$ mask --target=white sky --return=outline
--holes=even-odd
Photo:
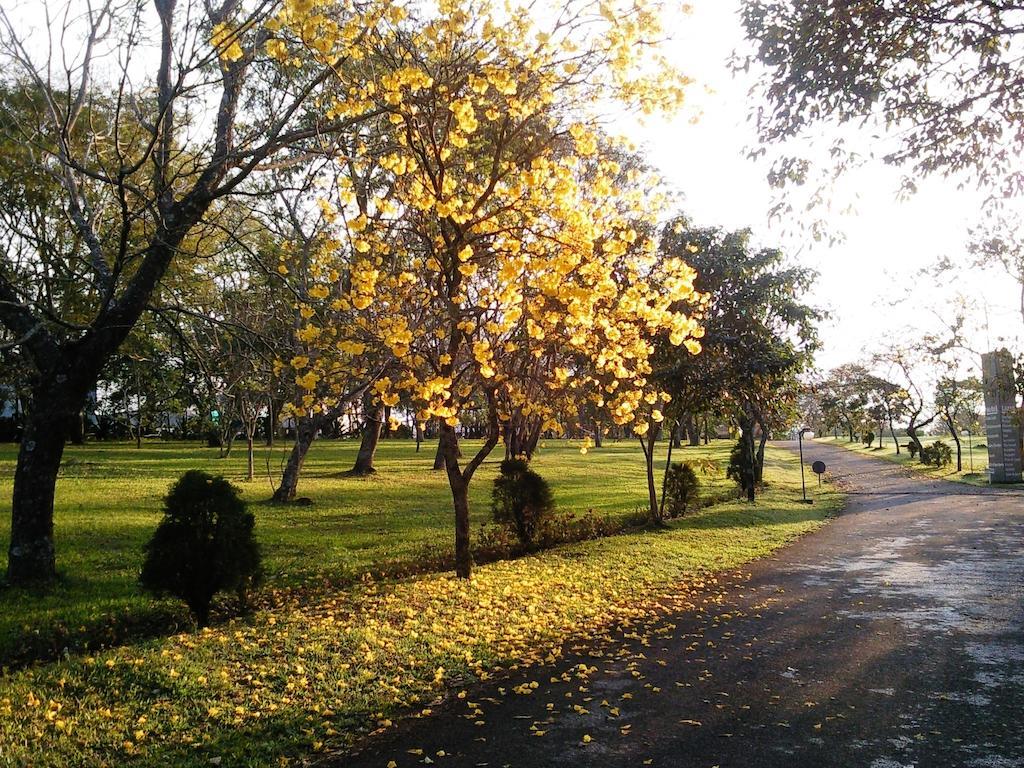
[[[733,77],[726,63],[733,51],[744,44],[738,13],[739,0],[692,0],[693,12],[680,20],[671,53],[684,72],[698,81],[691,92],[690,111],[669,121],[652,121],[645,125],[623,119],[616,128],[646,146],[651,161],[685,194],[684,209],[701,224],[739,228],[750,227],[764,244],[776,244],[821,274],[812,301],[833,315],[822,329],[823,348],[817,357],[822,369],[868,357],[874,341],[901,328],[937,329],[934,312],[949,314],[950,291],[943,292],[915,274],[944,254],[964,263],[967,227],[978,222],[982,196],[973,191],[958,192],[952,182],[937,179],[923,183],[916,197],[902,204],[896,198],[898,173],[881,165],[869,167],[844,180],[837,197],[856,197],[857,214],[833,219],[846,241],[832,247],[792,233],[795,227],[767,220],[774,193],[765,180],[765,167],[745,158],[744,148],[756,144],[754,127],[747,122],[753,76]],[[972,274],[965,269],[955,288],[988,305],[989,331],[986,335],[984,312],[977,313],[973,347],[982,352],[1003,336],[1012,348],[1024,330],[1018,310],[1019,286],[1003,274]],[[691,124],[694,109],[702,113],[699,122]]]

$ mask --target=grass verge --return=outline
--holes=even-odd
[[[377,474],[363,479],[344,476],[354,463],[358,440],[319,440],[310,452],[298,493],[315,501],[311,507],[267,505],[289,445],[259,451],[262,476],[245,483],[245,455],[236,449],[228,459],[220,459],[216,450],[183,443],[147,443],[137,450],[133,444],[99,443],[68,447],[58,482],[55,515],[59,583],[46,593],[12,589],[0,591],[0,665],[51,658],[66,651],[92,650],[188,628],[190,619],[180,605],[142,595],[137,582],[144,544],[160,520],[162,497],[182,472],[194,468],[222,475],[239,484],[256,517],[256,533],[262,547],[269,586],[279,589],[320,587],[327,590],[350,584],[369,571],[376,577],[446,569],[451,550],[453,520],[449,488],[444,473],[431,471],[435,446],[426,443],[418,453],[412,440],[383,440],[377,454]],[[551,482],[559,513],[580,520],[587,514],[606,531],[626,526],[647,497],[643,460],[637,442],[609,442],[602,448],[581,456],[578,442],[548,441],[534,461],[535,468]],[[496,451],[474,478],[470,497],[474,539],[480,543],[490,529],[489,494],[502,455]],[[724,473],[731,442],[718,441],[708,446],[688,447],[674,452],[678,460],[706,459],[718,465],[719,471],[701,478],[705,496],[717,496],[732,488]],[[11,483],[17,447],[0,444],[0,551],[6,552],[9,536]],[[477,445],[468,440],[464,450],[472,452]]]
[[[381,584],[368,580],[354,588],[308,602],[285,592],[277,604],[249,618],[194,634],[183,634],[8,674],[0,680],[0,763],[18,765],[243,766],[286,765],[348,741],[357,734],[384,726],[400,712],[421,709],[440,693],[501,672],[504,667],[555,660],[566,641],[585,637],[615,622],[640,622],[657,611],[665,594],[680,599],[715,572],[730,569],[767,554],[816,527],[841,504],[841,495],[826,487],[813,505],[799,504],[799,465],[794,455],[770,447],[767,490],[755,505],[731,501],[672,522],[668,529],[605,538],[480,567],[468,583],[440,574]]]
[[[988,471],[988,456],[986,448],[978,448],[979,438],[975,437],[972,441],[969,449],[968,442],[964,440],[962,451],[962,471],[956,471],[955,443],[947,436],[926,436],[921,438],[922,444],[927,445],[942,439],[954,449],[953,464],[945,467],[936,467],[922,464],[916,459],[911,459],[909,452],[905,447],[901,447],[900,454],[896,454],[895,444],[890,438],[886,438],[882,446],[878,447],[877,440],[871,448],[859,442],[850,443],[845,436],[816,438],[816,442],[841,447],[864,455],[882,459],[901,465],[923,476],[978,486],[989,486]],[[999,487],[1024,488],[1024,483],[1019,484],[1009,484]]]

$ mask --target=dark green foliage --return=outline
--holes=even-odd
[[[939,467],[947,466],[952,460],[952,449],[948,444],[940,440],[936,440],[933,444],[926,446],[922,449],[920,461],[924,464]]]
[[[145,549],[145,559],[140,579],[145,588],[157,593],[169,593],[182,599],[189,607],[201,627],[208,624],[210,607],[214,594],[224,590],[235,591],[244,605],[247,589],[257,584],[261,578],[260,551],[253,535],[254,519],[239,496],[237,489],[224,479],[198,470],[189,470],[172,486],[164,502],[164,517]]]
[[[918,447],[917,443],[912,442],[905,444],[905,448],[909,451],[911,459],[915,458],[918,452]]]
[[[492,494],[492,512],[495,521],[513,527],[521,543],[528,546],[533,543],[539,527],[555,508],[549,485],[541,476],[529,468],[528,463],[520,459],[507,459],[502,462],[499,476],[495,479]]]
[[[873,431],[869,431],[863,435],[863,443],[868,446],[873,445],[876,436]]]
[[[726,473],[727,477],[737,483],[742,490],[746,490],[749,483],[752,483],[753,456],[751,452],[749,442],[741,437],[731,449],[729,463]]]
[[[684,515],[689,509],[696,506],[699,498],[699,481],[693,469],[689,463],[673,463],[666,474],[664,495],[667,515],[672,518]]]

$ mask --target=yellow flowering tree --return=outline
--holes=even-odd
[[[654,279],[654,243],[639,234],[636,223],[650,220],[659,203],[639,173],[622,184],[622,165],[601,143],[598,114],[608,98],[618,99],[646,112],[678,105],[686,81],[666,66],[650,42],[659,36],[657,5],[638,0],[615,3],[565,3],[545,28],[526,9],[498,10],[485,2],[442,2],[414,18],[398,9],[367,33],[368,58],[352,68],[350,86],[328,108],[329,119],[381,113],[381,134],[353,149],[348,160],[361,170],[372,164],[391,174],[387,197],[361,209],[346,188],[339,213],[347,217],[351,247],[336,248],[337,258],[351,260],[340,300],[360,311],[375,307],[374,320],[361,328],[377,340],[366,347],[389,352],[395,367],[373,385],[378,399],[386,405],[407,397],[421,421],[437,418],[456,519],[456,563],[459,576],[471,574],[468,488],[476,470],[495,447],[514,407],[532,402],[546,425],[554,426],[541,392],[597,390],[619,424],[634,420],[649,370],[650,335],[665,328],[679,344],[695,333],[696,323],[672,308],[693,291],[684,271]],[[487,431],[480,447],[463,463],[456,438],[462,413],[479,401],[485,404]]]

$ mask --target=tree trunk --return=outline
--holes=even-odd
[[[538,418],[532,426],[525,443],[525,451],[528,461],[532,461],[537,449],[542,432],[543,423]]]
[[[254,478],[254,430],[249,430],[247,433],[247,480],[251,482]]]
[[[890,432],[894,442],[897,456],[901,454],[901,448],[897,436],[895,432],[894,427],[892,420],[889,420],[889,426]]]
[[[75,445],[83,445],[85,441],[85,417],[84,408],[71,416],[68,427],[68,440]]]
[[[353,469],[350,474],[361,476],[375,474],[374,460],[382,430],[384,408],[379,404],[366,403],[367,409],[359,448]]]
[[[268,399],[268,411],[266,421],[266,447],[273,447],[277,428],[277,422],[281,411],[282,401],[271,396]]]
[[[302,416],[296,424],[296,438],[282,477],[281,484],[273,495],[273,501],[277,503],[291,502],[296,496],[297,486],[306,455],[313,442],[320,425],[318,417]]]
[[[416,453],[420,452],[422,442],[424,438],[422,424],[414,418],[413,421],[413,428],[416,445]]]
[[[470,543],[470,524],[468,494],[468,483],[458,465],[459,454],[458,439],[454,428],[442,423],[439,449],[447,474],[452,494],[455,519],[455,559],[456,573],[459,578],[469,578],[471,574],[472,562]]]
[[[659,507],[654,475],[654,460],[653,456],[656,438],[656,427],[651,427],[647,435],[641,436],[639,440],[644,456],[649,499],[649,512],[651,520],[656,524],[660,523]]]
[[[677,424],[669,431],[669,441],[670,447],[678,448],[682,448],[681,437],[681,433],[683,430],[682,424]]]
[[[61,461],[68,422],[77,409],[67,396],[34,393],[31,406],[25,416],[22,436],[14,478],[11,527],[7,579],[12,586],[51,582],[55,577],[55,553],[53,531],[53,510],[56,481]]]
[[[907,434],[909,439],[916,449],[916,454],[919,458],[923,449],[923,445],[917,436],[916,429],[912,423],[911,425],[907,427]]]
[[[686,424],[686,428],[688,439],[689,446],[700,446],[700,438],[699,419],[695,414],[688,417]]]
[[[763,483],[764,463],[764,455],[765,447],[768,437],[767,431],[762,426],[761,434],[756,454],[755,454],[754,477],[756,483]]]
[[[440,470],[445,468],[445,458],[443,446],[443,433],[441,439],[439,439],[433,466],[433,470]]]
[[[923,449],[923,445],[917,435],[917,430],[928,426],[934,420],[935,415],[928,419],[920,423],[915,423],[917,417],[919,412],[912,415],[907,430],[908,437],[910,438],[911,442],[915,444],[917,451],[917,455],[920,456]]]
[[[745,462],[741,469],[742,482],[741,486],[749,501],[753,502],[755,498],[755,453],[753,429],[754,425],[754,420],[746,415],[740,419],[741,439],[744,443]]]
[[[947,426],[956,445],[956,451],[957,471],[958,473],[962,472],[962,452],[961,441],[957,432],[956,429],[955,421],[947,415],[946,418]]]
[[[594,421],[594,448],[600,448],[603,446],[603,428],[600,421]]]
[[[666,491],[668,475],[671,467],[671,462],[673,451],[673,446],[671,441],[669,441],[662,480],[661,491],[661,496],[658,507],[658,516],[659,522],[664,521],[665,513]],[[672,426],[673,431],[679,428],[679,422],[678,421]]]
[[[230,456],[236,434],[236,429],[230,429],[226,434],[226,438],[223,440],[221,448],[221,458],[226,459],[230,458]]]

